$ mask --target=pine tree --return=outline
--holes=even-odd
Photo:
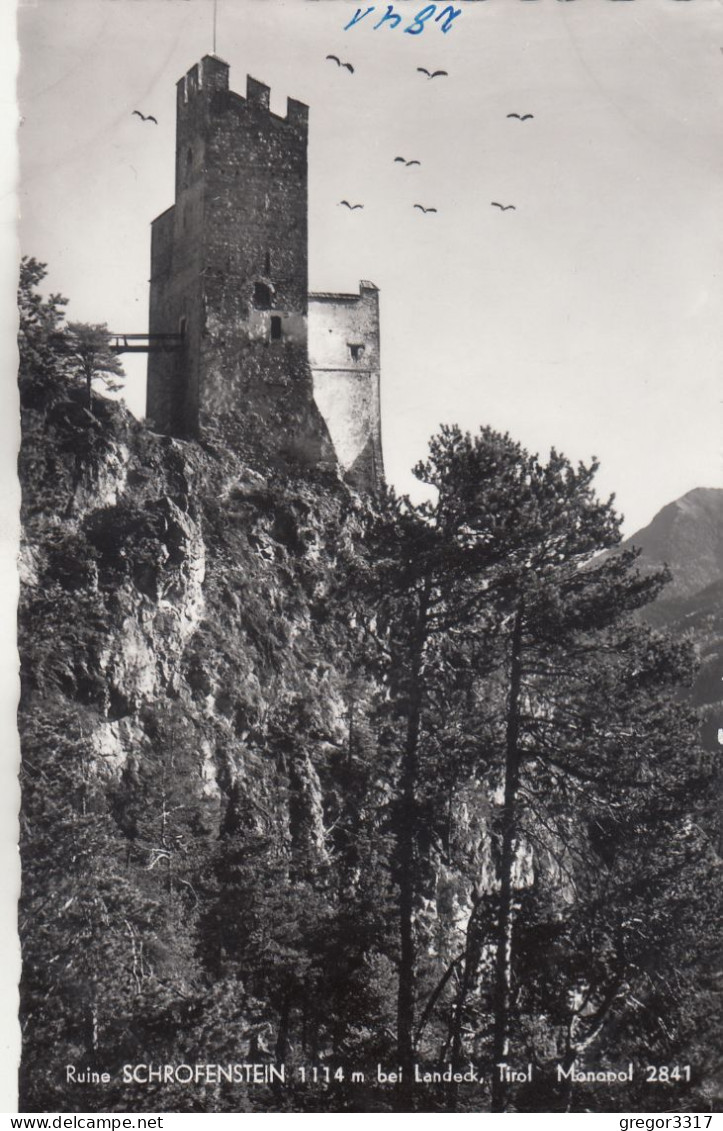
[[[461,1056],[464,1017],[487,939],[495,943],[490,1006],[493,1020],[492,1065],[505,1061],[515,1021],[515,923],[520,913],[525,853],[550,860],[562,853],[554,880],[559,888],[570,861],[565,859],[582,837],[558,788],[539,811],[527,799],[564,776],[559,759],[570,746],[574,712],[580,704],[579,672],[594,673],[600,651],[615,648],[603,635],[623,618],[653,598],[665,581],[665,574],[640,576],[632,553],[598,558],[619,541],[619,521],[610,501],[600,502],[593,491],[597,464],[574,466],[554,450],[545,464],[505,436],[484,429],[474,438],[448,427],[431,441],[429,458],[414,473],[436,493],[432,501],[417,506],[391,497],[376,531],[379,559],[374,602],[376,625],[386,643],[386,681],[390,704],[385,740],[391,751],[395,849],[393,863],[398,895],[399,932],[398,1057],[410,1077],[417,1035],[430,1020],[429,1002],[419,1017],[421,984],[437,1005],[454,985],[448,1048],[453,1063]],[[463,953],[449,955],[440,980],[419,974],[420,905],[435,864],[445,857],[441,810],[456,788],[486,775],[491,794],[501,786],[504,800],[491,825],[498,851],[496,892],[471,892],[473,909]],[[505,1109],[505,1084],[493,1073],[493,1110]],[[601,727],[621,728],[606,702],[598,700]],[[410,1084],[400,1090],[399,1104],[407,1110],[413,1102]],[[472,662],[476,694],[459,675]],[[468,739],[477,724],[477,741]]]
[[[696,1007],[696,973],[710,964],[716,919],[713,848],[704,831],[714,777],[710,759],[698,749],[696,717],[678,701],[680,688],[692,678],[690,651],[628,621],[602,632],[584,657],[571,648],[567,664],[555,665],[554,715],[551,677],[544,712],[539,699],[535,727],[527,724],[526,771],[520,808],[519,836],[535,848],[536,878],[520,896],[515,1022],[517,1044],[532,1050],[540,1067],[556,1058],[566,1067],[607,1067],[637,1059],[641,1076],[654,1048],[660,1060],[680,1055],[687,1018]],[[542,1098],[549,1110],[569,1110],[575,1099],[571,1080]],[[515,1101],[537,1106],[542,1097],[534,1094]]]
[[[86,393],[86,403],[88,410],[92,411],[92,399],[93,381],[100,380],[110,391],[116,391],[122,387],[122,382],[118,379],[124,377],[124,371],[118,356],[112,349],[110,343],[110,334],[106,324],[92,324],[77,322],[71,322],[67,324],[64,336],[64,348],[67,355],[69,368],[83,381]]]
[[[484,431],[475,439],[444,429],[432,443],[430,458],[416,473],[439,493],[425,511],[437,531],[455,532],[445,548],[448,590],[435,589],[447,613],[437,619],[448,631],[476,638],[496,670],[491,677],[478,670],[490,707],[496,707],[500,722],[486,731],[490,789],[503,786],[503,801],[493,827],[498,849],[496,890],[475,899],[459,974],[452,1047],[458,1057],[465,1002],[485,948],[493,942],[494,963],[484,971],[493,983],[488,1005],[493,1021],[491,1068],[509,1059],[512,1039],[534,1045],[535,1020],[524,1039],[519,996],[524,985],[539,984],[528,968],[520,979],[522,938],[539,960],[546,931],[569,902],[587,925],[591,908],[578,891],[595,891],[596,915],[607,914],[608,941],[631,912],[624,900],[615,918],[612,901],[599,893],[600,867],[591,858],[591,829],[614,831],[630,870],[635,859],[665,902],[678,898],[660,883],[685,861],[691,877],[710,869],[700,835],[689,832],[692,813],[700,805],[711,774],[700,770],[691,720],[671,699],[691,672],[686,650],[650,638],[629,616],[652,599],[666,582],[665,572],[640,576],[633,553],[596,556],[617,543],[619,522],[610,502],[600,503],[592,491],[596,465],[573,467],[554,451],[545,465],[508,440]],[[568,981],[566,1001],[577,1002],[562,1060],[572,1060],[602,1034],[609,1014],[619,1019],[621,989],[633,979],[629,963],[578,996],[579,986]],[[493,1069],[492,1110],[505,1110],[508,1102],[504,1078]],[[572,947],[570,961],[584,966],[583,954]],[[464,629],[457,617],[463,608],[468,614]],[[585,781],[584,805],[576,793]],[[624,812],[626,836],[617,828]],[[650,945],[655,929],[643,931]],[[645,818],[638,807],[645,794]]]

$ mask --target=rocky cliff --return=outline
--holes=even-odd
[[[20,461],[24,493],[24,542],[21,553],[23,649],[23,707],[66,699],[83,712],[88,740],[104,773],[120,775],[144,754],[152,721],[161,711],[192,720],[197,733],[198,791],[219,814],[235,783],[244,778],[251,793],[269,791],[269,775],[263,769],[266,739],[289,713],[304,712],[312,737],[288,752],[304,797],[313,797],[317,758],[342,742],[343,676],[328,660],[336,653],[335,624],[323,614],[339,558],[352,547],[356,512],[365,505],[332,474],[300,479],[252,470],[221,444],[194,445],[146,431],[121,408],[101,399],[92,418],[79,403],[63,402],[48,416],[41,435],[28,435]]]
[[[415,525],[407,545],[404,508],[385,510],[354,493],[332,469],[301,470],[231,446],[221,430],[193,443],[156,434],[111,402],[50,381],[39,404],[26,396],[20,474],[23,491],[22,595],[20,605],[23,889],[21,902],[23,1059],[20,1104],[23,1111],[388,1111],[399,1101],[374,1073],[398,1064],[404,820],[413,820],[410,920],[415,934],[415,1055],[437,1067],[463,1056],[484,1069],[487,1084],[421,1090],[417,1110],[482,1111],[490,1104],[492,999],[509,652],[495,634],[466,639],[440,626],[426,640],[427,696],[411,806],[400,787],[400,761],[419,684],[407,660],[418,633],[414,600],[403,596],[429,532]],[[547,669],[549,638],[528,644],[525,752],[553,750],[553,770],[525,757],[526,799],[509,871],[515,902],[519,994],[518,1047],[534,1047],[542,1065],[560,1056],[569,992],[585,969],[597,980],[603,1010],[619,973],[596,960],[608,945],[626,977],[641,978],[622,927],[640,921],[640,872],[662,885],[657,841],[691,836],[701,774],[690,720],[671,703],[689,660],[643,632],[618,672],[604,647],[583,672],[560,651]],[[689,972],[691,941],[676,934],[686,923],[707,946],[708,846],[690,850],[683,895],[667,881],[655,897],[676,931],[651,924],[642,952],[648,969],[672,954],[689,989],[665,1009],[678,1048],[689,1046],[688,1017],[697,1018],[701,961]],[[634,774],[652,757],[682,798],[664,830],[654,789],[647,817],[638,791],[618,791],[617,774],[604,779],[588,815],[601,750]],[[658,1029],[638,1027],[637,996],[622,1040],[613,1013],[601,1064],[645,1054]],[[566,1109],[552,1075],[515,1098],[520,1110]],[[616,844],[617,903],[595,885],[611,866]],[[100,1091],[67,1074],[68,1065],[81,1075],[108,1075]],[[588,908],[603,933],[587,937]],[[663,694],[648,699],[648,682],[660,678]],[[269,1068],[284,1065],[286,1080],[274,1080]],[[639,726],[632,760],[627,737]],[[566,751],[575,761],[561,776]]]
[[[27,1046],[21,1080],[22,1110],[88,1110],[88,1096],[63,1081],[63,1065],[76,1057],[104,1062],[150,1056],[185,1058],[189,1039],[202,1042],[193,1055],[211,1055],[200,1034],[205,1023],[180,1014],[206,998],[234,1061],[266,1055],[272,1020],[284,1056],[285,969],[294,967],[296,942],[282,935],[291,915],[288,902],[319,899],[330,827],[340,820],[339,782],[354,780],[348,706],[356,677],[338,592],[369,504],[348,489],[334,471],[295,471],[247,464],[217,436],[198,444],[154,434],[118,405],[97,397],[91,414],[74,391],[43,412],[26,411],[19,473],[23,489],[22,593],[19,613],[22,690],[19,718],[24,764],[23,991]],[[263,956],[270,945],[282,972],[273,978],[264,960],[244,988],[229,974],[240,946]],[[185,1111],[176,1088],[140,1088],[134,1103]],[[102,1096],[103,1111],[130,1103],[128,1087]],[[279,1001],[257,1005],[269,980],[278,986]],[[201,1088],[205,1103],[223,1110],[223,1102]],[[305,876],[314,874],[316,889],[304,888]]]

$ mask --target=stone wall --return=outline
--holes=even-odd
[[[270,89],[249,77],[245,98],[229,89],[227,63],[208,55],[177,84],[176,207],[154,222],[150,333],[184,331],[184,347],[173,356],[149,355],[148,414],[162,431],[195,435],[220,425],[246,443],[289,454],[306,462],[334,464],[335,456],[324,424],[314,402],[307,344],[307,157],[308,109],[289,98],[285,118],[269,111]]]
[[[367,490],[377,489],[384,477],[381,436],[380,379],[379,292],[373,283],[361,281],[359,295],[319,293],[309,295],[309,357],[313,376],[315,400],[326,422],[339,461],[348,478],[357,485]]]

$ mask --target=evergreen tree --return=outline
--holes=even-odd
[[[98,772],[97,753],[87,738],[93,723],[92,712],[62,712],[57,703],[51,719],[38,709],[32,724],[26,724],[23,743],[21,849],[23,879],[20,906],[20,931],[23,955],[20,1016],[25,1037],[21,1086],[26,1110],[87,1110],[87,1090],[65,1078],[65,1065],[113,1074],[125,1057],[137,1062],[154,1043],[154,1029],[160,1025],[168,1045],[173,1035],[168,1021],[189,996],[195,975],[191,936],[184,928],[189,913],[180,896],[154,884],[152,876],[129,857],[127,843],[108,810],[103,779]]]
[[[666,575],[640,576],[632,553],[602,558],[596,556],[619,541],[619,521],[609,501],[600,503],[593,490],[596,463],[574,467],[554,450],[545,465],[508,438],[484,428],[476,438],[447,427],[431,442],[429,459],[414,470],[436,492],[433,500],[417,506],[390,498],[386,518],[378,527],[379,563],[374,600],[376,624],[387,644],[388,746],[397,752],[392,773],[395,849],[393,864],[398,893],[399,942],[398,1053],[409,1079],[418,1035],[430,1021],[430,1002],[438,1006],[454,987],[447,1050],[454,1067],[461,1055],[468,1000],[481,969],[491,983],[492,1046],[487,1067],[505,1061],[519,1027],[515,1006],[515,921],[520,920],[527,870],[547,871],[542,900],[557,906],[584,856],[585,833],[561,784],[575,779],[561,768],[585,739],[575,716],[584,703],[582,688],[601,670],[602,657],[621,648],[605,634],[658,593]],[[503,805],[491,809],[492,848],[496,848],[496,886],[484,893],[469,874],[471,914],[462,953],[449,953],[436,978],[419,974],[419,938],[424,929],[422,907],[431,875],[445,857],[441,816],[451,789],[486,778],[491,797],[501,787]],[[589,725],[622,737],[626,729],[616,700],[595,698],[599,717]],[[609,789],[620,777],[625,759],[635,760],[634,747],[621,741],[620,762],[607,769]],[[507,1102],[504,1082],[493,1072],[493,1110],[504,1110]],[[477,692],[462,691],[464,665],[473,664]],[[399,1104],[407,1110],[414,1101],[410,1083],[401,1089]],[[419,1017],[421,986],[430,998]],[[468,739],[476,724],[478,741]],[[495,958],[489,966],[490,942]]]
[[[118,378],[124,377],[124,371],[118,356],[110,347],[110,334],[106,324],[90,324],[70,321],[66,326],[64,346],[71,372],[75,373],[83,382],[85,387],[87,409],[92,410],[92,397],[93,381],[100,380],[110,391],[116,391],[122,387],[122,382]]]
[[[21,259],[17,297],[19,320],[18,338],[19,358],[19,372],[18,376],[21,404],[24,408],[43,408],[62,396],[68,377],[62,327],[68,300],[56,292],[44,298],[38,288],[47,275],[47,266],[32,257],[25,256]]]
[[[698,749],[695,716],[677,701],[680,687],[691,679],[692,665],[688,650],[628,622],[603,632],[580,663],[579,649],[568,648],[555,665],[555,687],[549,676],[546,711],[539,697],[536,713],[521,724],[526,735],[518,828],[520,840],[533,846],[536,867],[525,891],[517,891],[519,904],[513,1020],[515,1044],[545,1070],[556,1060],[568,1069],[624,1067],[633,1059],[643,1080],[645,1065],[678,1058],[692,1011],[698,1008],[694,972],[709,967],[714,951],[716,909],[713,848],[704,831],[714,778],[711,760]],[[540,1102],[549,1110],[574,1110],[574,1083],[567,1081],[515,1097],[515,1102],[535,1111]],[[644,1107],[652,1103],[630,1085],[627,1098],[617,1089],[619,1103]]]

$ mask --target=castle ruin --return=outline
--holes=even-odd
[[[174,435],[198,437],[220,422],[233,438],[314,465],[339,465],[351,484],[373,492],[383,480],[379,391],[380,370],[378,289],[364,280],[357,294],[308,293],[308,107],[289,98],[285,118],[270,112],[270,89],[249,76],[245,98],[229,89],[229,65],[215,55],[207,55],[177,83],[175,203],[152,222],[149,335],[180,335],[177,350],[149,353],[147,415],[157,429]]]

